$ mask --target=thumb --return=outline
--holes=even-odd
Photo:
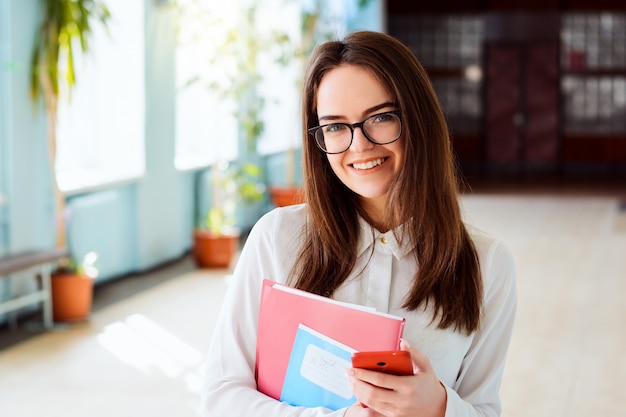
[[[415,374],[423,372],[427,372],[432,370],[432,366],[430,362],[429,358],[422,353],[415,347],[410,345],[410,343],[404,339],[401,339],[400,346],[400,350],[406,350],[410,352],[413,363],[414,369]]]

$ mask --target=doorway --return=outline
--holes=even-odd
[[[559,159],[559,87],[558,44],[553,42],[534,42],[532,43],[494,43],[486,45],[486,130],[486,159],[489,171],[522,173],[531,172],[555,171],[558,167]]]
[[[518,173],[555,172],[559,167],[560,154],[559,57],[559,30],[560,22],[558,14],[548,13],[513,13],[509,14],[493,13],[485,17],[486,34],[484,48],[485,87],[484,91],[485,107],[485,127],[484,158],[486,170],[493,173]]]

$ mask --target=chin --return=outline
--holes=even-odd
[[[387,189],[383,190],[375,190],[370,189],[366,190],[355,190],[353,191],[361,197],[361,198],[368,199],[377,199],[386,198],[387,194]]]

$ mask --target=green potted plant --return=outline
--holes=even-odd
[[[237,207],[241,204],[248,204],[262,201],[265,193],[265,187],[261,181],[261,170],[257,165],[249,163],[238,164],[222,162],[213,165],[211,169],[211,206],[194,231],[194,238],[193,255],[197,265],[202,268],[220,267],[224,268],[229,266],[238,248],[240,231],[237,227]]]
[[[179,6],[180,23],[185,29],[193,32],[193,28],[199,28],[197,33],[180,38],[190,39],[200,45],[208,33],[206,28],[210,28],[213,35],[209,43],[211,47],[203,51],[208,61],[202,70],[187,83],[202,83],[211,92],[225,102],[234,103],[234,117],[238,123],[242,146],[239,146],[239,160],[256,164],[261,161],[257,153],[257,143],[264,131],[265,123],[262,115],[266,100],[259,92],[259,85],[264,76],[258,60],[268,57],[280,65],[286,65],[294,54],[290,37],[286,32],[279,30],[264,31],[257,22],[261,2],[253,0],[238,5],[238,20],[223,19],[221,7],[194,0],[189,0]]]
[[[96,266],[98,255],[94,252],[88,252],[83,258],[82,262],[78,263],[72,258],[66,258],[59,262],[58,266],[51,276],[51,287],[53,319],[58,322],[69,322],[82,321],[87,319],[91,311],[93,296],[93,283],[98,274],[98,270]]]

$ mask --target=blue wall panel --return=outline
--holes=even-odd
[[[137,243],[135,238],[133,217],[134,197],[134,184],[125,187],[97,192],[70,198],[67,203],[68,237],[69,249],[78,261],[82,260],[86,253],[93,251],[98,254],[97,266],[99,270],[97,281],[105,281],[113,277],[125,274],[133,270]]]

